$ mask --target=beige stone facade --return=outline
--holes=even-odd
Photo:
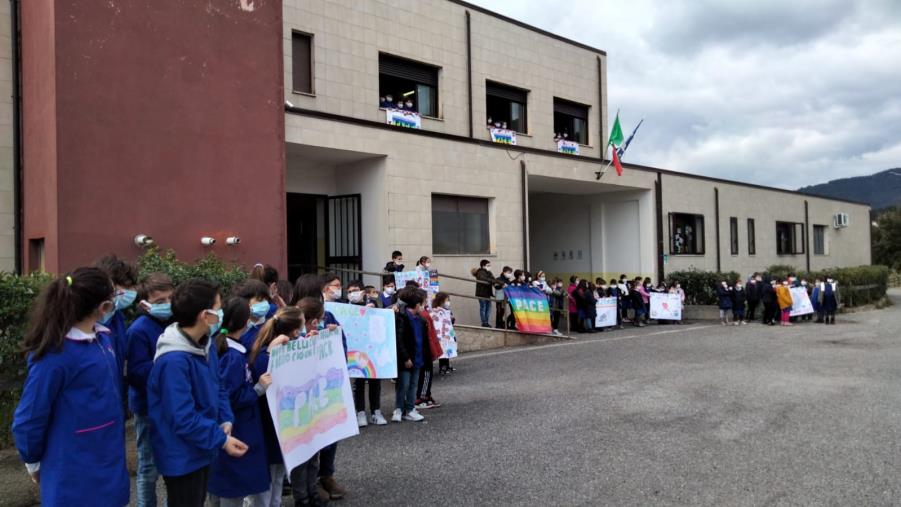
[[[11,9],[10,2],[1,2],[0,7],[0,271],[13,271],[15,267],[15,234],[13,148],[13,78],[11,24]]]

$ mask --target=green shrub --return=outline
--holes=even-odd
[[[678,281],[685,292],[687,305],[711,305],[719,303],[716,293],[716,289],[723,280],[729,281],[730,285],[740,278],[739,274],[735,272],[725,272],[721,273],[706,271],[689,270],[687,271],[678,271],[667,274],[666,283],[671,284]]]
[[[824,280],[830,276],[838,282],[840,296],[844,305],[850,307],[873,303],[877,302],[883,298],[889,285],[890,270],[885,266],[861,266],[841,268],[832,268],[816,271],[799,271],[791,266],[775,265],[769,267],[765,275],[780,279],[784,279],[789,273],[793,273],[798,277],[812,283],[817,279]]]
[[[237,265],[229,265],[212,253],[193,264],[186,263],[178,259],[174,251],[168,250],[161,252],[155,248],[149,248],[137,261],[139,275],[141,279],[154,272],[166,273],[176,286],[187,279],[198,277],[218,282],[222,289],[223,294],[229,293],[234,286],[244,281],[247,277],[247,272]]]

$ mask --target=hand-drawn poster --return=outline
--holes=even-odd
[[[452,320],[453,318],[450,310],[443,308],[432,309],[430,313],[440,342],[444,353],[439,358],[446,359],[457,357],[457,340]]]
[[[672,293],[666,293],[650,292],[650,318],[657,320],[682,320],[682,303],[680,294]]]
[[[605,297],[597,300],[596,305],[596,310],[595,327],[606,327],[615,326],[617,323],[617,297]]]
[[[348,346],[347,367],[352,378],[397,378],[397,368],[395,314],[392,310],[375,308],[357,305],[327,302],[324,308],[335,316],[344,331]]]

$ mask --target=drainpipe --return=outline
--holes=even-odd
[[[656,220],[657,266],[658,281],[665,279],[665,274],[664,257],[665,253],[663,231],[663,224],[662,173],[657,171],[657,179],[655,183]]]
[[[720,221],[719,198],[718,186],[714,188],[715,204],[715,228],[716,250],[716,269],[717,273],[721,273],[721,257],[720,234]]]
[[[522,179],[522,214],[523,220],[522,224],[523,230],[523,237],[522,235],[524,258],[524,269],[531,272],[530,265],[529,242],[529,213],[528,190],[528,174],[526,164],[524,160],[520,160]]]
[[[473,94],[472,73],[471,20],[470,10],[465,11],[466,31],[466,45],[467,67],[468,96],[469,126],[469,137],[474,138],[473,115]]]
[[[22,172],[23,168],[22,157],[22,124],[21,72],[20,9],[21,9],[19,0],[10,0],[11,28],[11,57],[13,94],[12,98],[13,128],[13,196],[14,215],[15,273],[23,274],[23,217]]]
[[[805,220],[804,241],[806,256],[806,271],[810,272],[811,268],[810,253],[810,242],[809,240],[810,234],[808,201],[804,200],[804,204]]]

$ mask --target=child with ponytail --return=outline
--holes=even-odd
[[[101,498],[104,505],[121,506],[129,503],[129,480],[126,468],[124,438],[124,416],[121,403],[121,359],[117,357],[108,329],[97,322],[115,310],[114,288],[108,274],[96,268],[80,268],[46,286],[37,299],[23,343],[29,370],[13,420],[12,431],[16,447],[32,478],[40,487],[43,505],[97,505]]]

